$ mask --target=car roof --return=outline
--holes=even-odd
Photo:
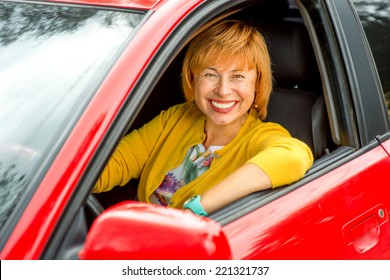
[[[112,7],[127,8],[132,8],[136,9],[149,10],[155,8],[158,3],[169,1],[167,0],[48,0],[51,2],[71,3],[78,4],[85,4],[89,5],[106,6]]]

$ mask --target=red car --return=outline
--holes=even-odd
[[[332,0],[218,0],[214,1],[200,0],[53,0],[49,1],[0,1],[0,259],[337,259],[390,259],[390,155],[390,1]],[[168,107],[183,101],[180,83],[181,62],[187,45],[193,36],[208,24],[226,18],[245,20],[257,27],[265,36],[271,53],[275,82],[267,120],[280,123],[294,136],[306,142],[313,150],[316,162],[303,179],[291,185],[252,194],[205,218],[174,209],[135,202],[136,181],[95,196],[91,194],[92,187],[120,139],[132,129],[140,126]]]

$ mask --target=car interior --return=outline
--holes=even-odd
[[[328,115],[329,110],[323,90],[323,84],[311,38],[300,12],[294,2],[286,0],[287,1],[261,1],[253,6],[228,15],[228,18],[247,21],[257,28],[264,36],[268,45],[271,57],[274,79],[274,86],[269,103],[266,121],[279,123],[290,132],[292,136],[304,141],[312,150],[315,160],[313,167],[308,171],[308,175],[314,173],[323,168],[323,162],[333,162],[354,149],[350,147],[341,147],[340,143],[335,143],[332,133],[332,124]],[[185,101],[181,87],[180,75],[182,62],[186,48],[184,47],[168,67],[155,87],[129,131],[142,125],[150,120],[161,111],[171,106]],[[227,223],[237,217],[239,211],[242,215],[265,204],[287,192],[304,184],[307,176],[301,181],[289,186],[273,190],[268,190],[250,195],[209,216],[222,224]],[[123,197],[134,198],[136,194],[137,182],[132,180],[126,187],[116,187],[108,193],[96,194],[97,199],[105,208],[123,200]]]

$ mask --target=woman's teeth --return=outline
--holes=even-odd
[[[235,103],[233,100],[233,102],[225,103],[220,103],[213,101],[211,101],[212,105],[220,109],[228,109],[232,107]]]

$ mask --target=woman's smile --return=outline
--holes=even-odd
[[[224,101],[210,100],[210,102],[214,110],[222,113],[224,112],[228,112],[233,109],[234,105],[238,102],[234,101]]]

